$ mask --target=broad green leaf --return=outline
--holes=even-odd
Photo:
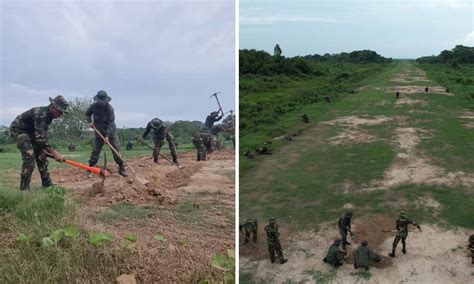
[[[67,226],[62,229],[64,233],[65,236],[68,237],[75,238],[79,236],[80,234],[80,232],[76,227],[72,226]]]
[[[124,239],[133,243],[137,241],[137,239],[138,239],[136,235],[131,234],[127,234],[129,235],[124,236]]]
[[[41,247],[46,248],[54,245],[55,243],[52,239],[48,237],[44,237],[43,239],[42,237],[41,243]]]
[[[230,269],[231,268],[228,260],[226,256],[218,253],[215,253],[212,258],[211,261],[212,266],[213,266],[218,269],[226,271]]]
[[[113,236],[109,233],[105,232],[93,232],[89,234],[89,242],[93,244],[94,245],[99,245],[105,241],[111,241],[113,240]]]
[[[19,242],[29,242],[31,238],[31,236],[28,236],[23,233],[21,233],[17,236],[16,241]]]
[[[161,241],[165,241],[166,239],[163,235],[159,234],[156,234],[154,237],[155,240]]]
[[[55,243],[59,242],[62,238],[64,236],[64,232],[63,229],[59,229],[55,231],[50,235],[50,237],[49,238]]]

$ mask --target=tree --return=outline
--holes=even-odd
[[[71,143],[78,142],[91,135],[87,122],[85,114],[88,108],[93,102],[91,98],[83,98],[75,97],[74,99],[69,101],[68,113],[63,115],[58,119],[54,120],[50,127],[51,137],[55,137],[55,141],[65,145]]]

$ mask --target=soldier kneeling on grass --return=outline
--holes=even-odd
[[[322,260],[326,263],[330,264],[331,266],[338,267],[343,265],[344,257],[346,253],[345,250],[344,250],[340,247],[342,242],[340,239],[336,239],[333,244],[329,247],[326,257]]]
[[[472,234],[469,238],[469,243],[468,247],[470,251],[472,260],[472,264],[474,264],[474,234]]]
[[[379,262],[381,261],[381,257],[372,251],[368,246],[368,242],[366,240],[361,243],[361,244],[355,253],[355,257],[354,268],[356,269],[361,268],[365,268],[365,270],[369,270],[369,263],[370,261]]]

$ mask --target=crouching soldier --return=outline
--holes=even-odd
[[[367,241],[363,241],[360,247],[356,250],[355,257],[354,268],[356,269],[361,268],[365,268],[365,270],[369,270],[369,261],[379,262],[381,261],[381,257],[375,253],[368,247],[368,243]]]
[[[35,167],[35,160],[38,167],[43,187],[53,186],[48,169],[48,164],[47,156],[51,156],[58,161],[64,161],[64,157],[59,152],[48,145],[46,134],[48,128],[54,119],[59,118],[66,110],[69,105],[63,96],[60,95],[54,98],[49,97],[50,105],[42,107],[35,107],[21,114],[11,123],[10,130],[12,138],[16,141],[16,144],[21,153],[23,162],[22,167],[20,186],[20,190],[29,190],[32,173]]]
[[[342,242],[340,239],[338,239],[334,241],[334,242],[329,248],[326,257],[322,260],[326,263],[330,264],[331,266],[338,267],[343,265],[344,257],[345,253],[346,253],[340,246]]]
[[[252,240],[255,244],[257,240],[258,225],[257,220],[257,219],[247,219],[246,222],[240,225],[239,224],[239,229],[242,233],[243,230],[245,235],[244,244],[245,244],[249,242],[251,236],[252,234]]]
[[[164,122],[157,118],[153,118],[147,125],[145,131],[141,137],[140,141],[143,142],[151,130],[153,129],[154,133],[153,139],[155,146],[153,153],[154,163],[158,163],[161,148],[164,144],[165,138],[168,144],[173,161],[173,163],[178,164],[175,140],[173,136]]]

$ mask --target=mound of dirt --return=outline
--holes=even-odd
[[[98,176],[87,178],[85,171],[72,168],[52,170],[53,179],[61,185],[71,189],[73,198],[79,198],[87,202],[92,206],[100,206],[123,202],[136,204],[143,203],[174,204],[178,195],[183,193],[174,190],[178,188],[184,188],[191,180],[192,176],[204,166],[207,162],[199,162],[195,161],[195,156],[190,151],[179,155],[179,160],[183,168],[179,168],[162,159],[158,165],[154,163],[150,156],[145,156],[126,160],[128,164],[136,172],[135,176],[129,168],[129,177],[125,178],[118,175],[118,168],[114,165],[107,166],[112,175],[107,177],[102,187],[102,178]],[[226,150],[216,152],[212,156],[212,160],[233,160],[234,151]]]

